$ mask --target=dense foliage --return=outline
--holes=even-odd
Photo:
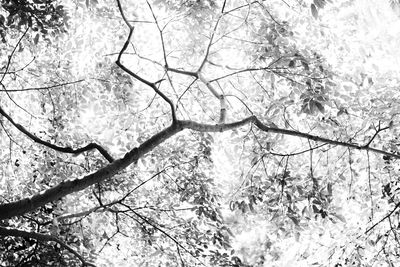
[[[203,0],[107,1],[97,0],[55,1],[3,0],[0,15],[0,85],[0,196],[0,266],[381,266],[399,265],[399,166],[400,94],[398,88],[400,74],[396,67],[400,58],[399,26],[396,1],[383,1],[377,6],[374,0],[297,0],[281,1]]]

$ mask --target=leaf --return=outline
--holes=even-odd
[[[249,206],[250,211],[254,213],[255,213],[255,211],[254,207],[252,203],[250,203]]]
[[[314,100],[310,100],[309,104],[310,114],[315,114],[319,108],[318,108],[316,104],[319,103]]]
[[[315,101],[315,105],[320,112],[320,113],[324,113],[325,111],[324,107],[323,106],[320,102]]]
[[[299,186],[298,184],[297,189],[300,195],[303,195],[304,193],[303,187],[300,185]]]
[[[315,5],[313,4],[311,4],[311,10],[312,16],[316,19],[318,19],[318,11]]]
[[[314,204],[321,205],[322,203],[319,199],[315,199],[311,202]]]
[[[303,61],[301,61],[301,63],[303,67],[306,71],[309,71],[309,66],[307,62]]]
[[[39,34],[36,34],[35,38],[34,36],[34,44],[37,45],[39,40]]]
[[[339,214],[334,213],[333,215],[337,218],[344,223],[346,223],[346,220],[344,216]]]
[[[315,5],[319,8],[323,8],[326,4],[326,1],[324,0],[315,0],[313,1]]]
[[[303,101],[302,108],[301,107],[301,112],[308,114],[312,114],[311,113],[309,105],[309,102],[307,101]]]
[[[315,213],[319,213],[319,209],[316,205],[312,205],[313,212]]]
[[[332,196],[333,191],[332,188],[332,183],[328,183],[327,186],[327,190],[329,195]]]

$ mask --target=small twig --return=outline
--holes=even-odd
[[[219,14],[221,15],[218,17],[211,35],[208,45],[206,49],[206,52],[203,60],[197,72],[201,72],[201,71],[208,59],[209,54],[211,46],[212,46],[213,39],[215,35],[218,25],[220,21],[223,16],[223,14]]]
[[[365,235],[366,234],[372,230],[379,224],[383,221],[391,216],[400,206],[400,202],[396,204],[396,205],[391,212],[390,212],[380,220],[365,231]]]
[[[21,42],[27,33],[29,29],[29,26],[20,38],[12,51],[10,56],[8,58],[7,64],[4,72],[0,80],[0,83],[1,85],[4,89],[3,91],[5,91],[8,97],[14,104],[22,110],[27,113],[31,116],[34,116],[27,111],[27,110],[22,107],[17,103],[14,100],[7,91],[8,90],[5,90],[5,86],[3,83],[3,81],[5,77],[8,72],[9,68],[11,64],[12,59],[18,46]]]
[[[159,24],[153,10],[151,4],[146,0],[147,3],[154,19],[156,25],[160,35],[161,42],[163,54],[165,66],[167,69],[168,67],[166,52],[165,45],[163,34],[163,32],[159,25]]]
[[[374,218],[374,212],[373,197],[371,181],[371,165],[370,160],[369,151],[367,151],[367,161],[368,179],[368,183],[370,194],[371,212],[371,222]]]
[[[11,75],[9,74],[16,74],[18,72],[22,71],[28,67],[30,65],[31,65],[36,58],[36,56],[34,56],[31,61],[26,64],[24,64],[26,65],[18,69],[13,71],[1,72],[0,73],[0,74],[4,75],[5,74]]]
[[[235,71],[214,79],[210,80],[210,82],[213,82],[227,78],[234,75],[246,72],[264,71],[272,70],[270,71],[272,71],[276,69],[277,68],[272,68],[272,64],[273,65],[279,61],[281,59],[279,59],[272,62],[267,66],[266,67],[252,68],[243,69]],[[232,68],[227,68],[230,69],[234,69]]]
[[[47,90],[51,89],[64,86],[73,84],[78,83],[85,81],[84,79],[83,79],[75,81],[58,84],[57,84],[49,86],[39,87],[35,87],[19,89],[0,89],[0,92],[16,92],[33,91]]]
[[[381,129],[380,120],[378,124],[378,129],[376,129],[376,131],[372,138],[370,139],[366,145],[363,146],[365,147],[369,147],[369,146],[373,141],[379,133],[380,132],[390,128],[390,125],[386,127],[382,128]]]
[[[163,234],[171,240],[178,246],[181,248],[190,255],[192,256],[197,260],[204,266],[206,265],[193,255],[188,249],[184,247],[181,243],[168,233],[159,227],[154,223],[153,223],[150,221],[145,217],[132,209],[129,208],[131,207],[128,207],[131,211],[134,214],[144,222],[149,225],[153,227],[157,230]]]
[[[220,102],[220,114],[219,123],[223,123],[225,122],[227,106],[226,101],[226,96],[225,98],[224,94],[218,94],[216,90],[212,85],[211,82],[207,81],[204,76],[200,73],[198,73],[198,74],[200,81],[202,81],[210,91]]]
[[[294,156],[300,155],[312,151],[310,150],[315,150],[320,148],[324,146],[326,146],[326,144],[322,144],[314,147],[311,147],[308,149],[297,152],[287,153],[286,154],[270,151],[267,153],[265,154],[271,154],[271,155],[283,157]]]
[[[8,59],[6,67],[4,72],[0,80],[0,83],[2,83],[5,77],[5,76],[8,72],[12,59],[13,55],[14,55],[17,48],[20,43],[27,33],[29,29],[29,27],[28,27],[17,42],[17,43],[11,53]]]

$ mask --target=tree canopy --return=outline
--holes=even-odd
[[[0,266],[301,266],[396,266],[400,264],[400,197],[399,190],[400,72],[397,67],[400,62],[400,26],[398,1],[348,0],[220,0],[101,0],[51,1],[3,0],[0,12],[1,61],[0,80]]]

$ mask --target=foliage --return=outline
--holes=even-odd
[[[0,252],[1,266],[219,266],[394,266],[398,265],[399,185],[399,94],[397,86],[400,72],[393,67],[400,57],[398,31],[386,26],[398,24],[392,1],[385,1],[377,8],[372,0],[346,1],[241,1],[182,0],[153,1],[28,1],[2,1],[3,9],[0,14],[1,53],[0,149]]]
[[[20,0],[2,0],[2,6],[4,13],[0,15],[0,34],[3,43],[6,42],[7,31],[12,30],[20,31],[23,29],[28,27],[34,31],[39,32],[44,36],[51,34],[53,36],[57,35],[64,31],[67,24],[68,18],[63,5],[56,4],[58,2],[53,0],[49,1],[42,1],[38,0],[34,1]],[[37,44],[39,40],[39,34],[35,34],[35,44]],[[49,40],[51,39],[45,38]]]

